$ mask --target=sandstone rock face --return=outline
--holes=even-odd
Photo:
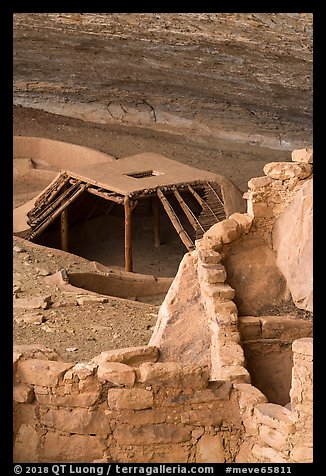
[[[199,283],[197,278],[195,258],[194,252],[186,254],[180,264],[178,272],[159,311],[158,318],[153,334],[149,343],[150,346],[157,346],[160,351],[160,362],[174,361],[178,355],[178,361],[183,364],[190,364],[207,365],[210,360],[210,356],[207,342],[209,342],[211,333],[201,297]],[[199,327],[201,331],[199,335],[198,331]]]
[[[230,285],[235,291],[235,296],[234,301],[238,307],[239,314],[246,315],[255,315],[262,308],[266,305],[277,305],[281,303],[284,298],[286,290],[286,284],[284,279],[276,264],[276,258],[273,252],[261,238],[247,238],[233,243],[223,262],[227,272],[227,280]]]
[[[273,230],[273,247],[276,251],[277,255],[277,265],[283,274],[286,280],[293,299],[297,307],[310,311],[313,311],[313,294],[312,261],[313,251],[312,247],[313,225],[312,195],[313,185],[312,178],[304,183],[287,209],[279,216],[275,222]]]

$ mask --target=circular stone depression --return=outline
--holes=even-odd
[[[68,272],[62,270],[45,279],[50,284],[55,284],[77,293],[83,292],[86,290],[98,294],[151,304],[158,305],[162,303],[174,278],[158,278],[152,275],[132,274],[122,271],[112,270],[107,273],[85,272]]]

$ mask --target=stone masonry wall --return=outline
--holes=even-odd
[[[257,236],[261,236],[272,245],[272,228],[276,220],[292,201],[296,193],[302,186],[305,181],[311,177],[313,170],[312,162],[313,160],[313,154],[311,149],[301,149],[292,152],[292,162],[274,162],[266,164],[263,169],[265,176],[253,178],[248,182],[249,191],[244,194],[244,198],[247,199],[247,213],[254,218],[253,225],[250,232]]]
[[[14,458],[16,462],[92,462],[96,461],[137,462],[214,462],[233,461],[238,451],[243,431],[235,392],[230,381],[209,382],[209,373],[206,367],[157,362],[158,350],[154,347],[130,348],[104,352],[87,363],[74,364],[62,362],[56,352],[40,346],[18,346],[14,354],[14,371],[15,433]]]
[[[238,385],[240,407],[243,407],[243,422],[246,429],[246,435],[244,442],[236,459],[237,462],[253,462],[288,463],[292,462],[309,463],[313,461],[313,454],[312,450],[313,440],[312,375],[313,358],[312,353],[313,343],[311,338],[304,338],[295,340],[292,346],[294,357],[294,364],[292,372],[292,385],[290,393],[291,403],[285,407],[276,404],[263,402],[262,398],[258,399],[251,405],[253,399],[248,399],[248,390],[242,385]]]
[[[313,328],[312,321],[297,318],[290,315],[284,315],[280,316],[263,316],[259,317],[251,316],[240,316],[238,321],[242,347],[244,351],[246,363],[246,367],[250,374],[252,384],[264,393],[270,402],[285,405],[290,401],[289,393],[291,386],[291,380],[293,361],[292,343],[297,339],[308,337],[312,337]]]
[[[88,363],[71,364],[63,362],[56,352],[41,346],[17,346],[14,352],[14,462],[186,462],[209,463],[216,462],[258,462],[283,463],[312,461],[312,338],[303,338],[293,342],[294,364],[292,375],[291,404],[286,407],[267,402],[267,397],[249,383],[238,383],[225,380],[210,382],[208,368],[157,362],[158,350],[154,347],[129,348],[103,352]]]

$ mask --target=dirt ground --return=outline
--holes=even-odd
[[[184,163],[223,175],[232,181],[244,192],[251,177],[261,176],[263,167],[267,162],[290,160],[290,150],[312,145],[312,15],[306,14],[14,14],[14,134],[43,137],[91,147],[119,158],[143,152],[153,151]],[[94,269],[93,264],[79,257],[31,244],[15,238],[13,244],[27,251],[13,252],[14,278],[20,288],[19,297],[51,295],[53,304],[46,310],[14,310],[14,343],[41,343],[58,350],[66,361],[86,361],[103,350],[147,343],[156,321],[159,306],[111,298],[103,303],[76,305],[76,295],[66,295],[59,288],[46,285],[42,274],[64,268],[69,271]],[[14,206],[24,203],[45,187],[45,181],[32,181],[27,178],[14,181]],[[44,320],[41,324],[29,324],[22,319],[39,312]]]

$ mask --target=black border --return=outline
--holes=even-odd
[[[321,324],[325,318],[321,303],[319,290],[322,284],[319,277],[322,252],[321,243],[323,235],[321,216],[323,206],[322,193],[323,181],[322,170],[325,159],[320,142],[322,120],[317,120],[322,111],[321,99],[322,87],[322,77],[320,70],[323,65],[322,50],[324,19],[322,12],[322,3],[302,1],[292,2],[257,2],[232,1],[224,2],[199,2],[195,4],[170,2],[153,2],[144,5],[140,2],[123,4],[119,2],[110,2],[106,5],[101,2],[94,1],[87,4],[80,2],[47,1],[40,4],[33,2],[14,1],[2,8],[1,43],[4,47],[4,57],[2,71],[2,110],[5,110],[5,119],[2,123],[2,164],[3,168],[1,192],[2,204],[2,224],[1,228],[2,256],[5,264],[2,283],[2,295],[5,299],[2,303],[1,313],[3,326],[1,351],[4,351],[5,372],[2,376],[5,388],[0,393],[4,398],[1,420],[6,423],[1,425],[2,434],[0,452],[0,462],[5,463],[4,474],[12,474],[12,408],[12,344],[13,338],[11,321],[12,315],[12,232],[12,205],[10,197],[12,197],[12,168],[11,164],[13,127],[12,123],[13,107],[13,46],[12,14],[17,13],[75,12],[101,13],[108,10],[113,13],[127,12],[144,13],[189,13],[203,12],[230,13],[272,12],[279,13],[314,13],[314,111],[313,115],[314,131],[314,141],[313,146],[316,159],[314,166],[317,171],[314,182],[314,280],[315,284],[314,299],[315,316],[314,331],[314,463],[310,465],[289,465],[293,468],[292,475],[302,471],[311,474],[319,474],[323,452],[322,443],[324,439],[321,414],[323,407],[321,400],[323,379],[321,362],[324,337]],[[219,471],[216,464],[216,470],[215,475]],[[278,466],[272,464],[267,466]]]

